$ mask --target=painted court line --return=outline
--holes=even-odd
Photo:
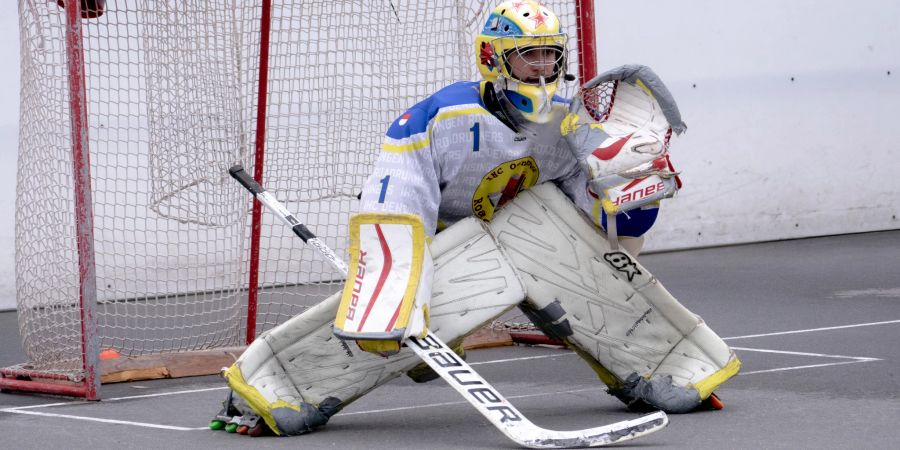
[[[879,361],[883,360],[878,358],[837,355],[803,352],[786,351],[778,350],[737,347],[736,347],[730,347],[734,350],[756,352],[815,357],[850,360],[838,362],[795,366],[753,371],[742,371],[736,376],[744,376],[752,374],[768,373],[786,371],[842,365]]]
[[[207,431],[209,427],[183,427],[72,415],[29,411],[29,409],[78,404],[80,402],[61,402],[57,403],[0,409],[0,412],[48,417],[67,418],[78,420],[178,431]],[[840,359],[848,359],[848,361],[787,367],[745,372],[741,372],[739,376],[842,365],[878,361],[882,359],[867,357],[859,357],[814,353],[739,347],[731,347],[735,350]],[[879,325],[900,323],[899,320],[877,322],[768,333],[723,338],[723,340],[730,340],[834,330]],[[227,386],[111,398],[102,400],[108,402],[144,398],[151,398],[219,390],[226,390]],[[465,404],[464,400],[403,407],[343,413],[341,416],[379,413],[397,411]],[[561,353],[548,355],[493,360],[471,363],[472,366],[543,359],[574,355],[574,353]],[[603,388],[601,387],[588,388],[535,394],[526,394],[515,396],[508,396],[509,399],[516,399],[583,392]],[[91,402],[81,402],[86,404]]]
[[[827,358],[847,359],[858,360],[862,362],[873,361],[877,361],[882,360],[878,358],[837,355],[802,352],[789,351],[765,349],[738,347],[730,347],[734,350],[738,350],[767,353],[782,354],[801,356],[807,356]]]
[[[369,410],[346,413],[341,413],[341,416],[367,414],[389,412],[435,407],[458,405],[468,405],[467,401],[454,401],[452,402],[445,402],[403,407]],[[550,393],[526,394],[511,396],[505,396],[508,400],[526,398],[575,393],[590,391],[601,390],[606,391],[605,386],[591,386],[593,387],[578,389],[552,392]]]
[[[176,395],[187,394],[228,389],[226,385],[217,387],[176,391],[160,393],[138,395],[121,397],[108,398],[104,398],[102,402],[111,402],[144,398],[152,398]],[[494,360],[470,363],[470,365],[482,365],[531,360],[570,356],[575,354],[571,352],[557,354]],[[82,401],[74,401],[72,402],[63,402],[15,407],[0,409],[0,412],[12,412],[30,409],[60,406],[69,406],[77,404],[89,404],[94,402]]]
[[[167,392],[156,394],[149,394],[130,396],[113,398],[107,399],[103,399],[104,402],[109,401],[115,401],[128,400],[142,398],[150,398],[191,393],[203,392],[208,391],[223,390],[227,388],[227,387],[218,386],[220,387],[187,390]]]
[[[481,365],[493,364],[500,363],[542,359],[576,355],[575,353],[570,351],[566,353],[561,353],[549,355],[545,355],[529,357],[513,358],[505,359],[493,360],[478,362],[474,362],[469,364],[470,366]]]
[[[104,423],[126,425],[141,427],[179,431],[209,431],[209,427],[182,427],[148,423],[107,419],[74,415],[26,411],[21,408],[10,408],[0,410],[2,412],[37,416],[63,418]],[[340,416],[368,414],[397,411],[468,404],[464,401],[454,401],[413,406],[343,413]],[[510,399],[517,399],[575,393],[589,391],[604,390],[599,386],[593,386],[589,388],[532,394],[526,394],[506,397]],[[148,396],[136,396],[131,398],[145,398]],[[180,391],[177,393],[187,393],[192,391]],[[208,391],[214,389],[204,389],[201,391]],[[125,396],[118,399],[126,399]],[[37,405],[41,406],[51,406],[49,405]]]
[[[111,402],[144,398],[152,398],[194,393],[227,389],[227,386],[220,386],[218,387],[187,390],[175,391],[151,394],[147,394],[123,397],[105,398],[101,401],[106,402]],[[0,412],[12,412],[30,409],[47,407],[72,405],[81,404],[90,404],[95,403],[88,401],[75,401],[71,402],[63,402],[47,404],[25,406],[0,409]]]
[[[63,418],[104,423],[136,426],[141,427],[180,431],[208,430],[208,427],[198,428],[181,427],[147,423],[98,418],[64,414],[60,414],[30,411],[5,409],[0,412],[8,412],[18,414],[49,417]]]
[[[871,360],[854,360],[848,361],[839,362],[808,365],[787,367],[754,371],[744,372],[739,373],[737,376],[744,376],[754,374],[778,372],[814,368],[833,366],[871,362]]]
[[[839,326],[827,327],[808,329],[789,331],[778,332],[730,337],[723,338],[723,340],[731,340],[752,338],[774,336],[781,335],[805,333],[812,332],[825,331],[870,326],[900,323],[900,320],[893,320],[889,321],[875,322]]]

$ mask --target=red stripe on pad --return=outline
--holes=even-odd
[[[402,299],[400,303],[397,307],[389,323],[385,330],[385,332],[389,332],[393,327],[397,319],[398,319],[402,304]]]
[[[357,332],[360,332],[364,325],[384,285],[385,281],[389,274],[392,264],[392,255],[384,237],[383,233],[379,224],[374,224],[381,246],[384,258],[383,268],[371,299],[368,304],[362,319],[358,327]]]

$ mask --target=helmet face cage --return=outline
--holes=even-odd
[[[538,37],[527,36],[496,39],[493,43],[494,48],[503,48],[501,63],[503,74],[509,78],[521,83],[529,85],[540,85],[544,83],[553,83],[566,74],[566,46],[567,36],[563,34]],[[508,47],[499,42],[500,40],[511,41],[512,45]],[[516,70],[525,72],[516,74]]]

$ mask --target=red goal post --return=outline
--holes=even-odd
[[[258,207],[227,174],[227,168],[239,162],[338,252],[346,252],[346,224],[388,124],[405,108],[454,80],[478,78],[472,44],[495,0],[450,0],[419,2],[222,0],[88,0],[63,2],[20,0],[21,90],[16,212],[16,270],[19,331],[28,362],[0,369],[0,388],[95,398],[116,361],[99,361],[100,352],[111,348],[125,360],[237,348],[341,288],[341,275]],[[570,37],[570,71],[585,80],[596,74],[593,1],[554,0],[544,2],[559,14]]]

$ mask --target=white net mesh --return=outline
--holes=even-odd
[[[101,348],[116,348],[123,356],[205,349],[244,344],[250,245],[250,196],[226,174],[232,163],[243,163],[252,174],[258,86],[261,0],[108,0],[102,17],[82,20],[91,165],[98,306],[95,311]],[[472,43],[494,3],[480,0],[410,1],[293,1],[273,2],[263,184],[341,256],[346,253],[346,223],[387,126],[400,112],[452,81],[477,78]],[[78,271],[63,10],[53,1],[20,0],[22,85],[16,219],[18,311],[21,336],[30,365],[41,370],[78,372],[81,366]],[[271,328],[339,289],[340,275],[280,223],[264,213],[260,242],[258,332]],[[567,32],[575,31],[575,0],[557,0],[546,3],[560,14]],[[570,38],[570,73],[577,73],[576,38]]]

